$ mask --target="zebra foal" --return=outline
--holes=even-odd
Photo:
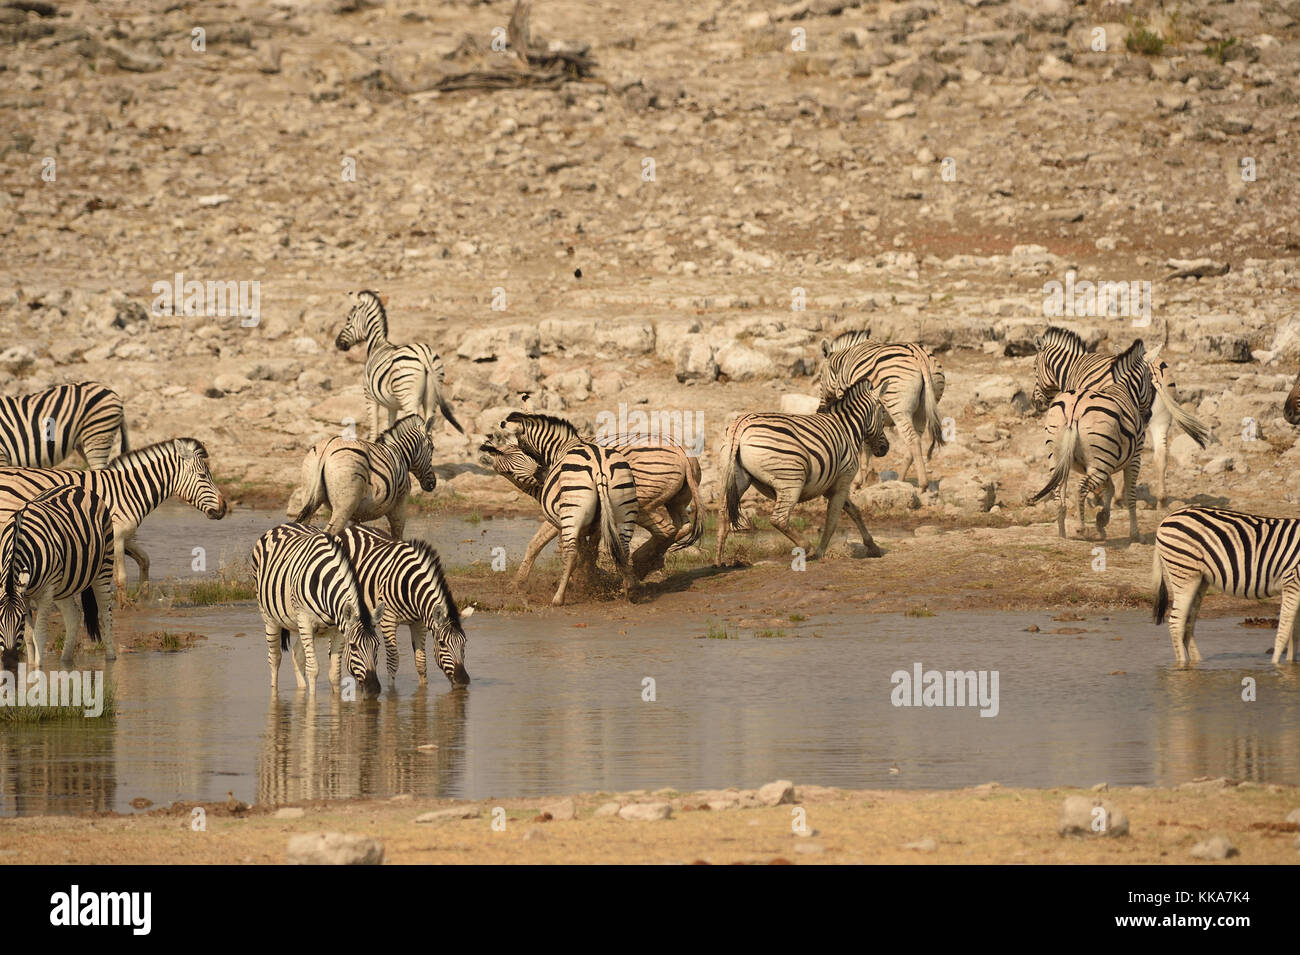
[[[1216,507],[1194,506],[1174,511],[1156,529],[1153,561],[1154,621],[1162,624],[1167,618],[1177,665],[1202,660],[1194,639],[1194,628],[1202,599],[1211,588],[1235,596],[1259,599],[1281,595],[1281,611],[1271,662],[1278,664],[1285,647],[1288,662],[1294,662],[1297,610],[1300,606],[1300,520],[1260,516]]]
[[[425,492],[434,491],[437,481],[432,462],[432,447],[428,423],[414,414],[401,419],[372,442],[340,437],[329,438],[316,444],[307,454],[302,465],[303,504],[294,517],[295,522],[305,522],[323,505],[330,505],[331,517],[325,531],[338,536],[349,520],[361,522],[387,517],[393,537],[400,538],[403,534],[410,491],[409,475],[414,474]]]
[[[117,393],[97,382],[89,381],[56,386],[37,393],[14,397],[0,397],[0,466],[53,468],[62,463],[75,451],[80,451],[90,468],[103,468],[110,458],[115,437],[120,434],[122,453],[127,453],[129,445],[122,401]]]
[[[464,433],[443,394],[444,363],[428,344],[395,345],[389,341],[385,301],[378,293],[367,290],[350,294],[354,302],[335,341],[336,348],[345,352],[358,343],[367,342],[367,354],[364,372],[364,390],[370,419],[372,440],[380,434],[381,409],[387,410],[388,427],[395,424],[399,416],[418,414],[422,420],[429,420],[436,406],[457,431]]]
[[[1095,519],[1096,530],[1104,540],[1115,490],[1111,475],[1122,470],[1124,475],[1124,500],[1129,516],[1131,542],[1140,540],[1136,509],[1136,488],[1146,427],[1153,400],[1153,386],[1144,357],[1144,345],[1140,338],[1109,366],[1110,382],[1103,390],[1059,391],[1048,410],[1045,426],[1052,475],[1045,486],[1028,501],[1031,505],[1058,491],[1058,535],[1065,538],[1068,481],[1072,469],[1084,473],[1078,489],[1078,509],[1081,535],[1085,536],[1085,500],[1089,493],[1100,495],[1100,508]]]
[[[730,425],[722,452],[724,504],[719,513],[715,564],[721,565],[724,545],[731,528],[739,521],[739,499],[751,485],[776,502],[770,522],[807,554],[806,546],[789,527],[794,505],[819,497],[827,498],[827,516],[819,544],[808,556],[813,560],[825,553],[838,522],[841,509],[848,513],[860,532],[869,557],[882,556],[849,493],[860,466],[860,449],[865,445],[877,458],[889,452],[889,443],[884,433],[889,421],[887,409],[872,392],[870,382],[863,377],[847,388],[842,397],[825,411],[813,414],[759,413],[744,414]]]
[[[278,688],[278,670],[283,650],[290,649],[292,631],[299,635],[299,644],[292,655],[298,684],[314,693],[318,670],[313,639],[318,631],[336,631],[331,636],[329,679],[338,684],[344,662],[365,696],[377,696],[381,688],[376,671],[379,643],[356,571],[347,553],[337,538],[301,524],[284,524],[264,532],[253,548],[251,566],[256,585],[258,605],[264,624],[273,692]]]
[[[74,657],[79,617],[84,620],[91,641],[104,643],[106,659],[115,659],[116,651],[112,636],[112,609],[110,596],[114,534],[108,509],[99,495],[78,485],[51,487],[17,510],[0,533],[0,659],[5,669],[12,669],[24,640],[27,620],[34,617],[31,642],[27,644],[30,664],[39,668],[45,648],[51,611],[57,603],[62,614],[65,631],[62,661],[69,664]],[[82,613],[75,608],[79,597]]]

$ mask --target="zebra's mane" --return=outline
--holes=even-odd
[[[4,561],[5,568],[3,586],[3,592],[5,597],[12,599],[17,596],[16,580],[18,571],[17,548],[23,513],[23,508],[15,513],[10,525],[0,533],[0,560]]]
[[[377,440],[382,443],[387,439],[393,441],[399,429],[406,425],[409,421],[414,420],[422,431],[425,426],[425,421],[419,414],[409,414],[400,419],[380,434]]]
[[[505,419],[509,424],[518,422],[527,424],[529,420],[541,423],[555,428],[574,438],[579,438],[580,434],[577,427],[571,422],[566,419],[551,415],[538,413],[513,412]]]
[[[1087,351],[1086,344],[1080,336],[1072,330],[1056,326],[1049,326],[1039,339],[1038,343],[1040,350],[1055,348],[1063,349],[1072,353],[1083,353]]]
[[[869,377],[862,377],[853,382],[844,392],[843,396],[838,400],[827,405],[827,412],[846,406],[862,391],[875,394]]]
[[[823,353],[825,357],[832,354],[871,340],[871,328],[860,330],[851,330],[842,332],[829,341],[823,340]]]
[[[1115,359],[1111,366],[1111,374],[1113,382],[1119,382],[1123,380],[1136,369],[1143,369],[1143,360],[1145,352],[1145,347],[1142,339],[1137,339],[1130,345],[1128,349]]]
[[[373,301],[374,308],[377,313],[384,335],[387,336],[388,332],[388,324],[386,310],[378,292],[367,289],[357,293],[358,297],[367,296]]]
[[[346,549],[338,538],[324,532],[311,529],[322,535],[340,559],[347,572],[347,581],[357,605],[360,619],[363,630],[373,632],[374,624],[372,616],[366,603],[359,576],[353,563]]]
[[[106,465],[106,469],[123,469],[139,461],[152,460],[171,450],[183,449],[202,458],[208,458],[207,449],[201,441],[192,437],[179,437],[158,442],[131,450],[118,456]]]
[[[421,559],[422,564],[432,572],[440,590],[445,596],[445,602],[449,623],[457,629],[461,629],[461,619],[453,596],[447,583],[439,555],[434,547],[426,541],[421,539],[413,539],[405,542],[416,550]]]

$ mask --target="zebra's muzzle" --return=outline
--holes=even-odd
[[[228,511],[228,503],[223,497],[215,507],[207,510],[206,514],[209,519],[215,520],[219,520],[225,517]]]
[[[379,697],[381,690],[381,684],[377,674],[374,670],[369,670],[361,682],[361,686],[363,698],[372,699]]]
[[[431,492],[435,489],[437,484],[436,477],[432,477],[427,480],[422,478],[419,483],[424,492]]]
[[[469,674],[463,664],[457,664],[452,674],[447,675],[453,688],[468,686],[471,682]]]
[[[345,352],[349,351],[352,344],[351,342],[344,339],[342,335],[341,335],[335,339],[335,345],[338,350]]]

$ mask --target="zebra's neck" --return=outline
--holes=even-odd
[[[164,452],[130,454],[116,459],[102,469],[92,469],[85,472],[89,482],[98,493],[105,487],[110,488],[113,508],[138,522],[174,493],[179,472],[179,462],[173,450]]]

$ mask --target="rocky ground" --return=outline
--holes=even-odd
[[[442,429],[434,506],[494,512],[530,505],[478,464],[476,444],[519,398],[590,425],[601,411],[683,412],[704,428],[705,498],[716,504],[715,446],[734,412],[792,406],[812,389],[820,339],[848,327],[927,344],[944,362],[952,441],[935,455],[936,492],[889,484],[859,492],[877,517],[921,510],[927,519],[1008,526],[1052,519],[1051,505],[1023,505],[1046,477],[1041,424],[1030,407],[1033,335],[1045,325],[1043,283],[1079,279],[1152,283],[1151,325],[1112,315],[1065,319],[1099,349],[1119,351],[1136,335],[1165,343],[1183,403],[1213,426],[1220,443],[1201,451],[1184,435],[1174,440],[1169,480],[1174,500],[1217,500],[1283,514],[1295,507],[1293,430],[1279,413],[1298,361],[1296,185],[1300,1],[1205,4],[808,0],[781,7],[754,2],[626,4],[545,0],[531,14],[532,47],[588,48],[593,74],[541,88],[440,92],[439,79],[477,69],[518,70],[514,56],[490,49],[514,4],[293,0],[119,4],[22,1],[0,5],[0,146],[7,172],[0,194],[0,390],[13,395],[65,380],[101,378],[124,395],[134,445],[188,433],[208,443],[219,478],[238,501],[283,505],[308,444],[363,417],[360,352],[333,349],[351,290],[376,287],[386,295],[394,340],[432,342],[446,361],[448,393],[470,436]],[[177,275],[203,282],[259,282],[260,320],[251,328],[232,316],[160,314],[154,285]],[[902,470],[897,450],[879,468]]]
[[[88,864],[110,856],[122,864],[197,863],[453,863],[534,864],[561,863],[777,864],[784,863],[1183,864],[1198,863],[1294,864],[1300,819],[1295,788],[1205,778],[1171,789],[1095,786],[1091,791],[1011,789],[991,783],[964,790],[937,792],[840,790],[779,780],[755,790],[672,791],[584,794],[562,799],[514,799],[436,804],[402,795],[389,800],[250,807],[240,802],[152,807],[143,800],[140,813],[0,819],[1,862]]]

